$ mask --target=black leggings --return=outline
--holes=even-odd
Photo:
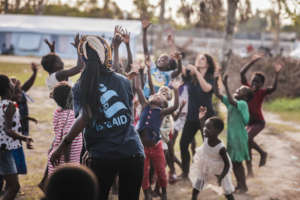
[[[98,179],[99,185],[99,200],[107,200],[109,193],[111,187],[117,174],[118,174],[119,178],[119,200],[138,200],[143,177],[144,163],[144,157],[140,156],[124,159],[118,159],[114,160],[110,159],[94,159],[92,158],[90,166],[92,170],[96,175]]]
[[[189,172],[190,160],[189,146],[192,142],[197,131],[201,129],[202,139],[203,137],[202,131],[203,125],[204,124],[200,124],[200,121],[191,121],[187,120],[185,123],[182,134],[180,142],[180,146],[182,165],[183,175],[186,176],[187,176]],[[203,122],[205,121],[204,119]]]

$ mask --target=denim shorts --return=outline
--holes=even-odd
[[[4,175],[17,174],[17,169],[15,161],[13,156],[12,151],[6,150],[0,150],[0,175]]]

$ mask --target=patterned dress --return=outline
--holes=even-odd
[[[69,131],[73,124],[75,120],[74,110],[60,109],[59,107],[54,113],[53,124],[54,128],[55,136],[52,146],[53,147],[48,157],[48,174],[50,175],[54,170],[54,166],[51,164],[50,159],[53,152],[59,145],[64,137]],[[82,146],[82,134],[80,133],[73,141],[71,144],[70,155],[70,159],[69,163],[81,164],[80,163],[80,157]],[[62,155],[59,163],[64,165],[64,155]]]
[[[7,150],[11,150],[16,149],[21,147],[21,144],[19,140],[16,140],[6,134],[4,130],[5,122],[5,113],[10,103],[14,103],[12,101],[4,99],[6,100],[0,100],[0,149]],[[13,116],[12,121],[12,130],[20,134],[21,134],[21,127],[19,110],[20,109],[16,108],[16,111]]]

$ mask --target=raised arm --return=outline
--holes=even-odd
[[[217,98],[219,98],[221,101],[223,99],[223,95],[220,93],[218,84],[219,78],[219,76],[216,76],[214,79],[214,92]]]
[[[129,32],[125,29],[124,28],[122,36],[123,38],[123,42],[125,43],[127,51],[127,61],[128,59],[126,70],[125,68],[125,72],[127,72],[131,71],[131,64],[133,63],[132,54],[130,47],[130,32]]]
[[[32,87],[36,79],[37,72],[38,68],[36,63],[31,63],[31,68],[33,73],[32,74],[30,78],[22,85],[21,89],[26,92]]]
[[[172,113],[172,115],[175,122],[179,117],[182,112],[182,110],[186,104],[186,103],[185,99],[184,102],[183,100],[179,107],[179,110],[176,112]]]
[[[223,79],[223,83],[225,88],[226,94],[228,98],[229,103],[236,107],[237,107],[237,104],[236,99],[235,101],[231,94],[228,87],[228,75],[226,74]]]
[[[172,79],[177,77],[182,71],[182,54],[179,52],[175,52],[174,56],[171,56],[177,60],[177,65],[178,63],[177,69],[172,72],[171,77]]]
[[[118,33],[114,35],[113,42],[112,41],[113,45],[113,63],[112,68],[115,72],[119,72],[120,71],[119,54],[119,47],[122,41],[122,38],[120,34]]]
[[[247,84],[247,80],[246,75],[247,71],[259,60],[263,57],[260,55],[254,55],[250,61],[251,62],[246,63],[242,68],[240,71],[240,75],[242,84]]]
[[[274,92],[277,88],[278,78],[280,70],[281,72],[282,67],[283,67],[281,63],[278,62],[274,64],[274,68],[276,73],[275,75],[275,79],[273,84],[272,87],[268,88],[267,89],[267,94],[270,94]]]
[[[147,30],[150,26],[151,24],[149,20],[145,19],[143,19],[142,22],[143,38],[143,44],[144,54],[145,56],[149,55],[148,47],[147,38]]]
[[[171,114],[175,111],[176,111],[179,105],[179,94],[178,89],[180,86],[182,84],[178,81],[174,81],[172,84],[174,92],[175,98],[174,105],[164,109],[161,112],[161,118],[165,117],[167,115]]]
[[[217,176],[218,180],[218,183],[221,187],[221,182],[226,175],[229,171],[230,166],[230,162],[227,155],[225,147],[224,147],[220,149],[219,153],[224,163],[224,167],[222,172],[221,174]]]
[[[140,77],[139,75],[135,77],[135,89],[138,96],[139,101],[143,109],[148,103],[148,102],[144,95],[141,87]]]
[[[145,64],[147,68],[147,72],[148,82],[150,90],[150,95],[156,94],[155,93],[155,92],[152,78],[151,73],[150,67],[151,69],[150,62],[150,57],[148,54],[146,57]]]
[[[82,58],[82,56],[80,56],[78,51],[78,47],[80,40],[81,39],[79,34],[76,34],[75,39],[74,37],[74,42],[71,43],[74,47],[77,53],[77,62],[76,66],[73,67],[69,69],[65,70],[58,71],[55,75],[56,75],[57,80],[62,81],[68,79],[68,77],[74,76],[75,75],[81,72],[84,67],[84,62]]]
[[[212,85],[205,80],[204,75],[205,74],[203,74],[197,70],[195,68],[195,74],[199,83],[199,84],[203,91],[207,93],[211,91],[212,89]]]

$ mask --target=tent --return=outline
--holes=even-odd
[[[115,26],[120,25],[128,30],[131,34],[131,38],[130,45],[134,56],[136,50],[135,46],[137,38],[141,32],[141,25],[139,21],[135,20],[120,20],[110,19],[88,18],[71,17],[51,16],[16,15],[6,14],[4,15],[0,15],[0,44],[2,48],[6,48],[13,47],[14,53],[16,55],[20,55],[24,56],[28,55],[35,56],[43,56],[49,52],[47,45],[42,41],[46,38],[51,41],[56,40],[56,51],[62,58],[76,58],[76,50],[70,45],[76,33],[85,34],[96,34],[101,36],[111,42]],[[125,45],[120,45],[120,56],[127,56]]]

